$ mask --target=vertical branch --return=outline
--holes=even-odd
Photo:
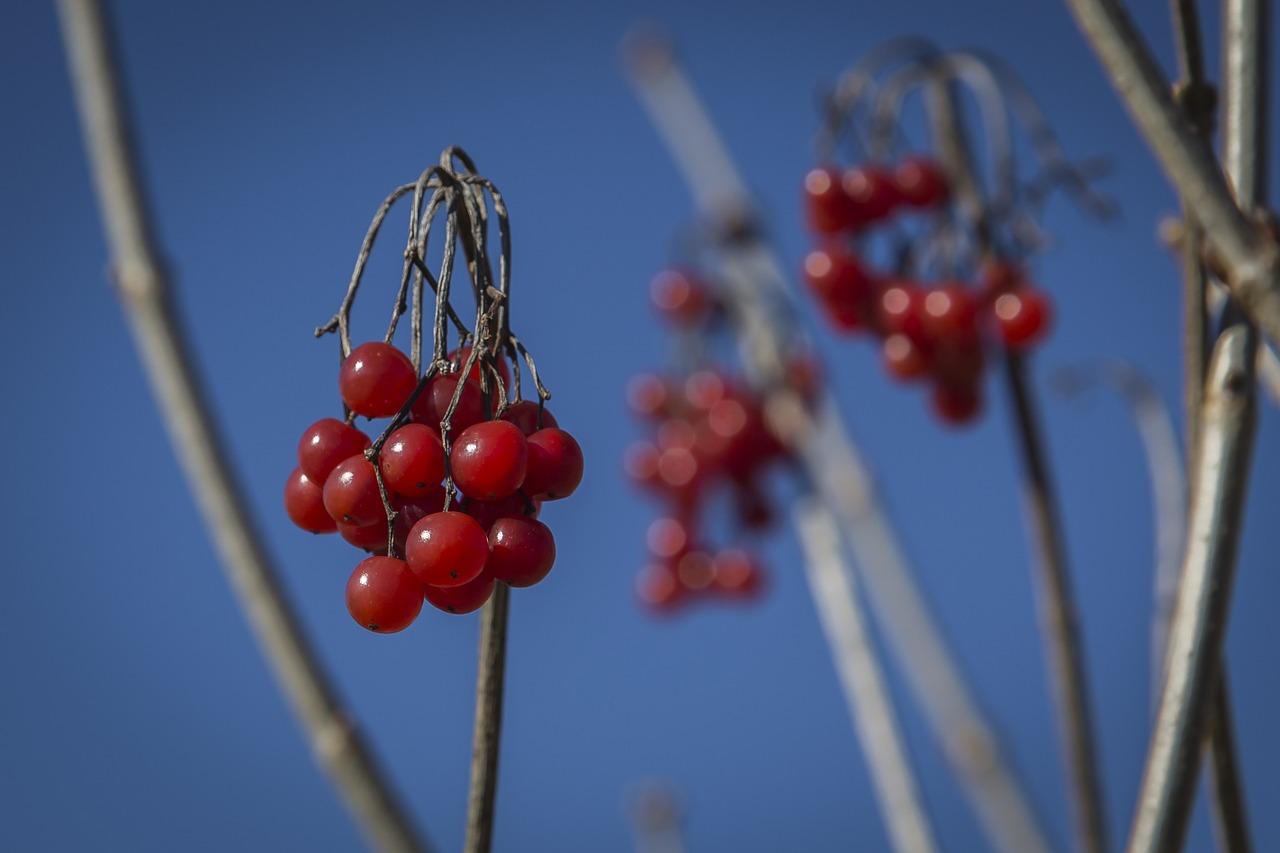
[[[897,720],[860,603],[855,578],[844,563],[838,525],[817,496],[802,497],[793,516],[805,556],[805,571],[818,615],[832,653],[861,747],[868,763],[872,782],[894,850],[927,853],[938,849],[927,813],[923,806]]]
[[[497,582],[492,596],[483,609],[480,627],[480,641],[477,680],[477,694],[470,787],[464,853],[487,853],[491,849],[497,787],[509,600],[509,588],[503,582]]]
[[[168,276],[161,263],[145,200],[104,15],[97,0],[59,0],[58,8],[75,91],[122,304],[175,449],[242,609],[315,754],[373,847],[382,851],[419,851],[427,849],[340,702],[308,644],[276,578],[276,572],[247,511],[214,426],[171,299]]]
[[[1023,356],[1007,351],[1003,360],[1006,388],[1011,402],[1024,476],[1024,499],[1039,571],[1037,589],[1041,627],[1044,634],[1050,674],[1050,687],[1055,698],[1076,823],[1077,844],[1085,851],[1104,851],[1108,848],[1106,826],[1082,644],[1057,505],[1041,431],[1026,378]],[[990,251],[986,204],[976,178],[953,83],[941,73],[926,92],[935,144],[984,252]]]

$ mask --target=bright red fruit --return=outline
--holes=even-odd
[[[337,525],[325,509],[322,486],[313,481],[299,468],[295,468],[288,477],[284,492],[284,505],[290,520],[301,529],[314,533],[331,533],[337,530]]]
[[[926,334],[933,338],[965,336],[972,334],[976,328],[977,309],[973,297],[963,285],[956,283],[946,283],[927,291],[924,298],[922,320]]]
[[[1014,350],[1024,349],[1041,341],[1047,333],[1051,324],[1052,312],[1048,297],[1041,291],[1025,287],[999,296],[994,302],[993,309],[1000,338],[1007,347]]]
[[[368,435],[336,418],[324,418],[311,425],[304,433],[298,445],[298,467],[315,483],[322,485],[337,464],[353,455],[361,453],[372,445]]]
[[[933,388],[930,401],[934,412],[942,422],[952,425],[963,425],[975,419],[982,409],[982,398],[979,388],[975,385],[953,385],[940,384]]]
[[[458,615],[472,612],[480,608],[488,601],[495,587],[495,580],[487,571],[469,582],[458,586],[444,588],[428,586],[423,589],[426,602],[441,610]]]
[[[337,528],[339,533],[345,541],[359,549],[380,555],[386,555],[388,542],[388,526],[383,522],[360,526],[337,522]]]
[[[637,579],[637,593],[642,603],[651,611],[659,615],[667,615],[673,612],[688,598],[689,592],[681,583],[674,567],[668,562],[659,562],[646,567]]]
[[[856,254],[834,245],[813,250],[807,255],[804,262],[805,277],[815,295],[827,306],[855,309],[855,313],[862,313],[868,305],[872,289],[872,278]]]
[[[450,470],[456,485],[467,496],[482,500],[494,500],[512,495],[525,480],[529,454],[528,442],[518,427],[509,422],[499,420],[482,422],[469,427],[458,435],[450,454]]]
[[[926,293],[922,288],[908,282],[897,282],[884,288],[875,303],[873,318],[880,332],[886,336],[897,333],[903,334],[915,341],[920,342],[925,338],[924,320]]]
[[[502,518],[495,522],[490,530],[488,539],[490,551],[487,567],[487,573],[512,587],[529,587],[543,580],[548,574],[553,566],[556,554],[554,539],[550,531],[544,523],[530,518]]]
[[[512,404],[502,415],[500,419],[512,423],[519,428],[526,437],[545,427],[554,427],[558,426],[556,419],[545,406],[540,407],[537,402],[530,400],[521,400]],[[541,423],[539,423],[539,413],[541,407]]]
[[[896,333],[885,338],[882,347],[883,362],[887,373],[894,378],[906,381],[924,376],[930,371],[932,364],[928,351],[922,346],[914,342],[904,334]]]
[[[464,366],[472,351],[472,345],[464,345],[449,353],[447,357],[451,363],[455,365],[455,369],[459,370]],[[505,359],[500,355],[493,355],[492,359],[504,388],[510,388],[511,384],[510,370]],[[482,351],[467,377],[479,384],[482,371],[481,359],[484,355]],[[489,381],[490,385],[494,384],[493,374],[489,374]]]
[[[386,519],[386,511],[381,499],[373,464],[362,454],[357,454],[338,464],[326,479],[323,492],[324,506],[334,520],[358,526],[377,523]]]
[[[422,424],[412,423],[399,428],[389,436],[380,453],[379,462],[385,485],[399,495],[407,497],[420,497],[428,494],[439,485],[445,474],[445,461],[443,447],[436,431]]]
[[[416,423],[420,423],[434,430],[438,430],[457,388],[460,375],[434,376],[412,406],[410,417]],[[458,404],[450,420],[452,435],[456,435],[468,427],[480,422],[484,419],[483,397],[478,382],[469,381],[464,384]]]
[[[680,520],[672,518],[658,518],[650,524],[647,534],[647,542],[652,553],[657,557],[668,560],[678,557],[693,546],[688,526]]]
[[[937,163],[930,158],[917,156],[905,158],[895,169],[893,177],[896,189],[903,203],[913,208],[922,209],[934,207],[942,203],[947,197],[949,193],[947,180]]]
[[[584,466],[582,450],[570,433],[557,428],[547,428],[536,432],[527,439],[527,472],[524,478],[523,490],[531,499],[554,500],[568,497],[576,490],[582,479]]]
[[[423,587],[413,575],[404,561],[386,556],[375,556],[362,561],[356,568],[346,585],[346,603],[349,611],[357,623],[370,630],[379,633],[391,633],[403,630],[417,618],[423,605]]]
[[[876,223],[886,218],[901,201],[897,187],[891,175],[882,168],[868,165],[849,169],[841,175],[841,185],[844,193],[852,202],[856,227]]]
[[[653,280],[651,286],[651,300],[662,316],[674,325],[685,326],[697,323],[705,316],[712,303],[712,297],[705,285],[694,275],[686,271],[673,269],[661,272]]]
[[[409,357],[392,345],[374,341],[357,346],[342,363],[339,375],[339,388],[342,399],[353,412],[371,418],[389,417],[398,413],[417,385],[417,376]]]
[[[450,587],[465,584],[479,576],[483,570],[489,554],[489,546],[487,534],[474,519],[462,512],[451,511],[434,513],[425,517],[415,524],[411,530],[406,545],[406,559],[411,570],[423,584],[439,587]]]
[[[713,559],[713,580],[711,588],[724,597],[738,599],[748,599],[756,597],[762,589],[764,577],[758,562],[747,553],[737,549],[726,549],[717,553]]]
[[[811,229],[819,234],[834,235],[853,228],[859,224],[853,202],[842,189],[840,172],[835,167],[817,167],[808,172],[804,180],[804,203]]]
[[[655,374],[643,373],[632,378],[627,387],[627,398],[629,406],[637,413],[648,418],[657,419],[667,417],[671,412],[671,388],[667,380]]]
[[[481,501],[473,499],[469,500],[466,507],[466,514],[474,518],[485,531],[489,531],[495,522],[504,518],[521,518],[525,517],[536,518],[540,511],[541,501],[526,501],[523,495],[518,493],[496,501]]]

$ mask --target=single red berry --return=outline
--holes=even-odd
[[[559,426],[556,419],[548,409],[531,400],[520,400],[509,406],[500,419],[512,423],[519,428],[526,437],[542,428]]]
[[[891,284],[883,289],[875,303],[873,318],[880,333],[886,337],[896,333],[905,335],[915,341],[923,341],[925,337],[924,319],[926,294],[923,289],[909,282],[900,281]]]
[[[711,556],[705,551],[694,549],[688,551],[675,561],[676,573],[683,587],[691,591],[697,592],[708,589],[714,578],[714,565]]]
[[[571,434],[566,431],[552,427],[537,431],[527,439],[527,472],[524,479],[523,491],[531,498],[546,500],[555,500],[569,497],[577,488],[583,478],[584,460],[581,448]]]
[[[554,539],[548,527],[542,522],[529,518],[502,518],[495,522],[489,533],[489,558],[487,566],[487,573],[512,587],[529,587],[543,580],[549,573],[554,563],[556,552]]]
[[[717,402],[727,397],[730,392],[730,385],[725,375],[717,371],[704,369],[693,372],[687,378],[684,386],[686,402],[696,410],[707,411]]]
[[[892,378],[907,381],[919,378],[929,373],[932,366],[932,360],[927,349],[904,334],[896,333],[884,339],[882,346],[883,363],[886,371]]]
[[[818,234],[833,235],[859,226],[854,205],[841,186],[841,176],[838,169],[827,166],[811,169],[804,178],[804,206],[811,229]]]
[[[711,589],[722,596],[732,599],[752,599],[757,597],[762,590],[764,582],[764,572],[758,562],[747,552],[736,549],[725,549],[717,553],[713,559],[713,578]]]
[[[337,464],[353,455],[361,453],[371,446],[371,440],[364,432],[335,418],[324,418],[311,425],[304,433],[298,445],[298,467],[315,483],[322,485]]]
[[[925,209],[935,207],[944,202],[949,194],[948,184],[945,176],[936,162],[929,158],[920,156],[904,158],[894,170],[893,180],[898,194],[904,204],[917,209]]]
[[[982,297],[986,305],[992,303],[1002,294],[1013,291],[1021,287],[1025,281],[1025,272],[1021,267],[1012,261],[1002,260],[994,260],[985,264],[980,273],[979,284]]]
[[[637,578],[637,594],[642,604],[655,615],[670,615],[689,597],[689,592],[681,583],[674,567],[668,562],[659,562],[646,567]]]
[[[528,441],[515,425],[505,421],[486,421],[469,427],[460,433],[450,452],[450,470],[457,487],[467,496],[482,500],[496,500],[513,494],[525,480],[528,462]]]
[[[850,168],[841,175],[841,186],[853,205],[855,222],[857,226],[873,224],[885,219],[901,202],[901,198],[891,174],[882,168],[872,165]]]
[[[362,454],[357,454],[338,464],[326,479],[323,492],[324,505],[333,520],[359,526],[385,521],[386,513],[377,484],[377,476],[373,464]]]
[[[461,376],[455,374],[433,377],[413,405],[410,415],[412,420],[438,431],[456,390]],[[484,408],[483,397],[478,383],[469,381],[464,384],[458,403],[450,420],[451,434],[456,435],[468,427],[484,420]]]
[[[446,508],[445,503],[446,492],[444,485],[438,485],[424,496],[413,498],[406,498],[398,495],[392,499],[393,508],[397,514],[395,525],[395,540],[397,549],[403,553],[407,544],[409,534],[413,526],[425,516],[438,512],[459,509],[456,499]]]
[[[804,263],[804,275],[811,289],[824,305],[831,307],[853,308],[855,313],[862,313],[868,308],[873,286],[873,279],[856,254],[835,245],[814,249],[806,257]]]
[[[644,373],[633,377],[629,382],[627,388],[627,398],[629,406],[638,414],[655,420],[667,417],[671,414],[671,390],[669,382],[656,374]]]
[[[316,534],[332,533],[338,529],[336,523],[325,509],[322,486],[313,481],[299,468],[295,468],[288,477],[284,492],[284,506],[291,521],[303,530]]]
[[[386,522],[379,522],[369,525],[360,526],[337,522],[337,528],[339,533],[345,541],[359,549],[378,555],[387,555],[388,530]]]
[[[371,631],[382,633],[398,632],[409,626],[419,616],[423,603],[424,587],[413,575],[404,561],[386,556],[374,556],[366,559],[357,566],[346,586],[346,605],[355,621]]]
[[[927,291],[924,296],[922,320],[926,334],[933,339],[973,335],[976,328],[977,311],[973,297],[965,286],[957,283],[946,283]]]
[[[483,570],[488,557],[489,548],[486,533],[474,519],[462,512],[450,511],[434,513],[423,518],[412,527],[406,545],[405,556],[411,570],[423,584],[438,587],[450,587],[464,584],[476,578]]]
[[[475,519],[486,532],[490,530],[495,522],[504,518],[536,518],[540,512],[541,501],[530,501],[518,492],[510,496],[494,501],[483,501],[472,499],[467,502],[465,513]]]
[[[417,376],[409,357],[390,344],[374,341],[357,346],[342,363],[339,376],[339,388],[342,399],[353,412],[371,418],[389,417],[397,414],[417,386]]]
[[[472,345],[464,345],[448,353],[447,359],[455,366],[455,370],[459,370],[464,366],[472,351]],[[504,357],[494,353],[491,357],[504,388],[510,388],[511,384],[510,370]],[[482,372],[482,360],[486,354],[482,351],[468,375],[469,379],[479,384]],[[491,372],[488,380],[491,386],[495,381]]]
[[[658,518],[651,523],[647,532],[647,543],[651,552],[655,556],[664,560],[669,560],[679,557],[693,546],[689,525],[677,518]]]
[[[977,385],[955,385],[939,384],[932,389],[930,402],[935,415],[947,425],[964,425],[974,420],[981,411],[983,402],[980,390]]]
[[[969,333],[938,339],[931,350],[931,367],[934,376],[941,384],[966,387],[976,385],[985,365],[985,353],[981,337],[974,330]]]
[[[382,448],[379,458],[379,464],[386,487],[405,497],[420,497],[428,494],[439,485],[445,474],[445,461],[443,447],[436,431],[422,424],[412,423],[401,427],[391,434]]]
[[[672,269],[661,272],[653,279],[651,286],[651,300],[661,315],[669,322],[677,326],[689,326],[697,323],[705,317],[713,301],[713,297],[705,284],[689,271]]]
[[[628,476],[635,482],[640,485],[652,487],[659,483],[659,459],[661,455],[660,449],[648,441],[638,441],[628,447],[624,459],[624,468]]]
[[[473,612],[483,606],[490,598],[495,586],[495,580],[487,571],[467,583],[445,588],[428,586],[423,589],[426,602],[443,611],[459,615]]]
[[[1050,302],[1046,294],[1034,288],[1025,287],[1000,295],[995,301],[993,307],[998,333],[1005,346],[1012,350],[1022,350],[1041,342],[1051,326],[1052,311]]]

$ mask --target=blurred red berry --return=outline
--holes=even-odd
[[[1047,335],[1052,319],[1051,304],[1046,294],[1033,288],[1025,287],[1002,295],[995,300],[993,307],[998,333],[1005,346],[1012,350],[1022,350],[1038,343]]]
[[[905,205],[919,209],[925,209],[935,207],[945,201],[949,193],[947,180],[937,163],[930,158],[918,156],[904,158],[895,168],[893,178],[898,194]]]
[[[692,273],[685,270],[672,269],[661,272],[653,279],[650,290],[652,302],[663,317],[675,326],[687,326],[696,324],[704,318],[711,306],[713,298],[707,286]]]

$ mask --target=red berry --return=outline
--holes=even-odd
[[[443,448],[440,439],[434,430],[422,424],[412,423],[399,428],[389,436],[379,456],[379,463],[386,487],[404,497],[420,497],[428,494],[439,485],[445,474],[445,462]]]
[[[304,433],[298,445],[298,467],[315,483],[322,485],[337,464],[350,456],[361,453],[372,445],[367,435],[358,429],[334,418],[324,418],[311,425]]]
[[[659,484],[659,460],[662,452],[654,445],[648,442],[641,441],[633,443],[627,450],[624,459],[624,468],[629,477],[638,484],[646,486],[653,486]]]
[[[804,204],[811,229],[818,234],[833,235],[854,228],[858,223],[853,203],[843,190],[839,171],[832,167],[818,167],[808,172],[804,180]]]
[[[627,385],[627,400],[633,411],[645,417],[656,419],[667,417],[671,412],[671,391],[668,381],[654,374],[637,374]]]
[[[687,589],[695,592],[707,589],[713,581],[714,575],[714,568],[713,561],[710,555],[704,551],[695,549],[685,553],[675,562],[677,575],[681,584]]]
[[[985,364],[985,356],[981,338],[975,331],[966,334],[939,339],[931,350],[932,373],[943,384],[954,386],[975,386]]]
[[[426,602],[441,610],[458,615],[473,612],[481,607],[488,601],[495,587],[495,580],[487,571],[469,582],[461,585],[445,588],[428,586],[423,589]]]
[[[967,288],[957,283],[947,283],[931,289],[925,293],[923,305],[924,309],[922,320],[926,334],[933,339],[971,335],[975,332],[977,314],[975,302]]]
[[[412,527],[406,546],[406,559],[411,570],[423,584],[438,587],[451,587],[467,583],[481,574],[488,557],[489,548],[487,534],[474,519],[462,512],[451,511],[434,513],[423,518]]]
[[[505,518],[537,518],[541,505],[540,501],[528,501],[520,492],[496,501],[468,500],[465,513],[475,519],[482,529],[489,531],[498,520]]]
[[[284,492],[284,503],[286,512],[293,523],[302,529],[314,533],[331,533],[338,529],[336,523],[324,508],[322,487],[313,481],[299,468],[295,468],[288,477]]]
[[[523,491],[532,499],[553,500],[569,497],[576,490],[583,477],[584,459],[580,446],[570,433],[553,427],[537,431],[527,439],[527,472],[524,479]]]
[[[387,555],[388,529],[385,522],[380,522],[369,525],[360,526],[337,522],[337,528],[339,533],[345,541],[359,549],[379,555]]]
[[[949,425],[963,425],[975,419],[982,409],[982,400],[980,389],[975,385],[954,385],[939,384],[932,389],[931,404],[934,412],[940,420]]]
[[[700,411],[707,411],[716,403],[725,398],[729,392],[729,387],[725,376],[717,371],[704,369],[693,372],[687,378],[685,382],[685,398],[689,405]]]
[[[404,561],[386,556],[375,556],[366,559],[357,566],[346,586],[346,605],[355,621],[370,630],[379,633],[391,633],[403,630],[417,618],[423,605],[423,587],[413,575]]]
[[[550,531],[544,523],[530,518],[502,518],[495,522],[489,533],[489,550],[488,573],[498,580],[514,587],[529,587],[543,580],[551,570],[556,554],[554,539]]]
[[[932,367],[932,362],[928,351],[922,346],[912,341],[908,336],[901,334],[893,334],[885,338],[882,346],[883,362],[887,373],[894,378],[901,380],[911,380],[926,375]]]
[[[926,294],[924,290],[909,282],[896,282],[883,289],[876,301],[873,316],[879,331],[886,336],[897,333],[905,335],[915,341],[923,341],[925,336],[924,319]]]
[[[889,173],[881,168],[871,165],[847,169],[841,177],[841,186],[853,205],[855,226],[861,226],[878,222],[886,218],[901,201],[895,182]]]
[[[984,265],[981,271],[979,283],[984,300],[989,303],[994,301],[999,295],[1010,292],[1022,286],[1025,280],[1025,274],[1021,267],[1011,261],[1001,260],[995,260]]]
[[[687,599],[689,593],[681,583],[674,567],[666,561],[650,565],[643,570],[637,580],[637,593],[642,603],[652,612],[659,615],[668,615]]]
[[[464,345],[448,353],[448,360],[455,366],[455,370],[459,370],[464,366],[472,351],[472,345]],[[490,356],[505,389],[510,388],[511,382],[510,370],[505,359],[500,355],[494,354]],[[486,354],[482,350],[467,377],[479,384],[482,372],[482,360]],[[489,382],[492,386],[495,382],[491,372],[489,378]]]
[[[665,560],[669,560],[680,556],[693,546],[688,525],[676,518],[658,518],[650,524],[647,534],[647,542],[650,550],[655,556]]]
[[[490,501],[509,496],[519,488],[525,479],[528,462],[528,441],[515,425],[505,421],[486,421],[469,427],[459,435],[450,452],[450,469],[457,487],[469,497]]]
[[[935,207],[945,201],[949,193],[947,180],[936,162],[929,158],[917,156],[907,158],[900,162],[894,172],[894,183],[902,202],[908,206],[919,209]]]
[[[359,526],[385,521],[386,513],[378,487],[374,465],[362,454],[357,454],[338,464],[326,479],[323,492],[324,505],[333,520]]]
[[[1040,342],[1047,333],[1051,323],[1052,313],[1049,299],[1042,291],[1025,287],[1001,295],[995,301],[993,307],[998,332],[1003,343],[1011,350],[1022,350]]]
[[[458,374],[434,377],[416,400],[411,410],[411,419],[437,431],[456,391],[460,378]],[[478,383],[469,380],[464,386],[456,408],[450,420],[451,434],[456,435],[468,427],[484,420],[484,408],[483,397]]]
[[[804,275],[811,289],[826,307],[852,309],[855,317],[867,309],[872,289],[872,277],[863,266],[856,254],[835,245],[813,250],[806,256],[804,264]]]
[[[501,417],[501,420],[507,421],[517,426],[526,437],[545,427],[555,427],[559,425],[549,410],[532,400],[520,400],[508,407]]]
[[[339,388],[342,399],[353,412],[371,418],[389,417],[398,413],[417,385],[417,376],[409,357],[392,345],[380,342],[369,342],[356,347],[342,363],[339,375]]]
[[[713,560],[713,575],[712,589],[717,593],[727,598],[738,599],[749,599],[757,597],[761,591],[764,579],[763,571],[757,561],[746,552],[736,549],[726,549],[717,553]]]
[[[653,280],[651,286],[651,298],[655,306],[665,319],[676,326],[687,326],[695,324],[704,318],[713,300],[706,286],[695,276],[687,271],[679,270],[666,270],[658,274]]]

